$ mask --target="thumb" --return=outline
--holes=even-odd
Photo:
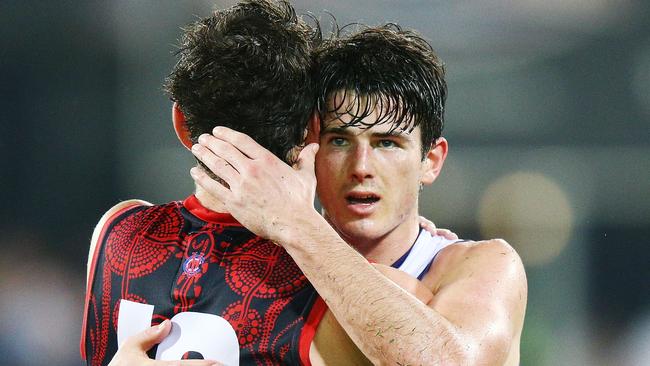
[[[145,352],[152,348],[155,345],[159,343],[168,335],[171,330],[171,321],[166,320],[156,326],[153,326],[130,337],[124,343],[123,347],[133,350],[137,350]]]
[[[304,148],[303,148],[299,155],[297,160],[296,165],[298,171],[307,171],[313,174],[314,168],[315,157],[319,149],[319,144],[315,143],[311,143]]]

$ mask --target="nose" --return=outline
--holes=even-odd
[[[361,183],[366,179],[369,179],[373,177],[372,160],[372,148],[369,146],[365,146],[361,144],[354,147],[353,153],[349,157],[350,161],[349,163],[350,171],[350,175],[352,179]]]

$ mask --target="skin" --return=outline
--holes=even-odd
[[[437,140],[423,160],[420,154],[419,128],[406,135],[386,136],[386,126],[376,126],[366,130],[340,131],[339,126],[327,124],[320,138],[321,152],[316,156],[317,146],[312,143],[300,153],[298,164],[292,169],[245,135],[218,126],[212,135],[203,135],[191,151],[228,184],[229,189],[211,179],[201,169],[195,168],[190,172],[197,183],[197,196],[204,205],[214,210],[229,212],[250,230],[283,246],[298,264],[331,309],[320,324],[310,350],[310,358],[313,365],[366,364],[436,365],[441,364],[518,364],[520,339],[526,300],[526,280],[520,258],[502,239],[454,244],[441,251],[421,282],[387,266],[408,249],[417,234],[417,194],[420,184],[431,184],[439,173],[446,155],[447,145],[444,139]],[[344,194],[359,192],[377,195],[380,200],[358,208]],[[317,175],[321,175],[319,194],[325,196],[325,217],[320,216],[312,207]],[[360,253],[377,262],[371,265]],[[332,229],[327,220],[337,225],[337,230]],[[400,189],[388,189],[396,184]]]
[[[344,137],[351,143],[347,145],[337,140],[334,147],[327,146],[332,140],[321,140],[321,149],[317,157],[315,145],[310,145],[301,152],[298,164],[292,169],[245,135],[220,127],[199,139],[200,145],[192,150],[213,172],[227,182],[229,189],[211,179],[200,168],[193,168],[191,174],[204,193],[220,203],[240,222],[256,234],[275,241],[287,250],[326,302],[336,320],[362,353],[374,364],[429,365],[452,364],[518,364],[519,344],[525,309],[527,288],[523,266],[516,252],[504,241],[499,239],[451,245],[442,251],[421,283],[431,295],[428,301],[422,301],[401,287],[368,262],[361,253],[381,264],[388,264],[407,250],[417,235],[417,193],[420,184],[431,184],[440,172],[447,150],[445,139],[437,140],[423,161],[418,141],[419,129],[415,128],[396,152],[382,141],[387,129],[380,125],[362,131],[354,130]],[[382,198],[369,208],[350,207],[345,197],[337,196],[337,190],[344,194],[360,187],[371,190]],[[334,230],[312,206],[316,185],[316,175],[335,174],[330,186],[319,185],[318,190],[327,196],[325,210],[338,229]],[[330,136],[329,127],[341,127],[326,123],[323,138]],[[405,184],[400,190],[389,189],[389,184]],[[392,176],[396,169],[406,178]]]
[[[357,365],[370,364],[370,362],[356,346],[330,311],[327,311],[320,324],[310,349],[310,358],[313,366],[324,365]],[[163,361],[150,359],[146,353],[154,345],[160,343],[171,331],[170,322],[166,321],[157,326],[153,326],[133,336],[129,337],[114,356],[109,365],[115,366],[126,365],[173,366],[194,365],[216,366],[222,364],[209,360],[197,360]],[[405,273],[388,266],[377,264],[373,265],[385,276],[407,291],[426,303],[431,300],[431,293],[418,281]],[[101,229],[111,216],[122,209],[135,205],[142,205],[151,206],[151,203],[140,200],[128,200],[119,203],[109,210],[100,220],[93,234],[90,249],[88,268],[91,268],[91,263]],[[436,227],[434,223],[420,216],[420,226],[434,235],[442,236],[450,240],[458,239],[457,235],[449,230]]]
[[[363,255],[371,261],[389,265],[407,251],[417,237],[419,230],[418,199],[421,184],[432,184],[439,173],[447,153],[447,141],[443,138],[437,139],[423,160],[421,154],[420,127],[408,133],[399,129],[391,132],[391,124],[376,125],[369,130],[356,127],[341,128],[352,118],[346,115],[326,124],[320,135],[320,151],[316,158],[317,193],[324,207],[324,216],[331,222],[343,239],[350,243]],[[368,195],[372,196],[377,202],[367,203],[358,199]],[[372,115],[366,119],[371,121],[376,116]]]
[[[330,311],[327,311],[319,327],[311,347],[310,356],[312,360],[312,365],[369,364],[368,359],[359,350],[336,320]],[[171,329],[170,323],[166,321],[129,338],[120,348],[109,364],[114,366],[139,364],[146,365],[220,365],[210,360],[159,361],[150,359],[146,353],[151,347],[164,339]],[[415,279],[402,272],[390,267],[375,263],[376,268],[395,283],[408,291],[424,302],[430,300],[430,293]],[[129,207],[143,205],[151,207],[151,203],[140,200],[128,200],[119,203],[106,212],[100,220],[95,229],[92,236],[88,259],[88,270],[92,267],[91,264],[100,234],[102,229],[111,216],[120,211]],[[192,145],[184,123],[184,117],[175,103],[172,110],[174,126],[180,141],[189,149]],[[419,225],[434,235],[443,236],[451,240],[459,239],[451,230],[436,228],[434,223],[423,217],[419,217]],[[225,211],[225,206],[204,191],[201,187],[197,186],[197,196],[202,197],[203,204],[217,211]]]
[[[115,355],[108,366],[129,366],[134,365],[153,366],[157,365],[164,366],[221,366],[222,364],[209,360],[194,360],[172,361],[156,361],[152,360],[147,356],[146,351],[162,341],[168,335],[172,328],[170,320],[165,320],[160,324],[149,328],[127,339],[124,344]]]

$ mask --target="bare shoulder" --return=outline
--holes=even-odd
[[[506,241],[499,239],[481,241],[456,243],[442,250],[434,261],[431,272],[422,280],[433,292],[433,300],[428,304],[450,321],[463,329],[475,348],[478,363],[493,364],[515,364],[519,356],[518,351],[527,300],[527,285],[525,271],[519,255]]]
[[[513,247],[503,239],[492,239],[480,241],[469,241],[452,244],[441,251],[435,259],[431,269],[424,280],[434,290],[466,276],[472,276],[489,272],[491,278],[510,279],[525,286],[525,272],[521,259]]]
[[[87,277],[88,277],[91,266],[92,261],[99,238],[101,234],[102,230],[108,221],[116,214],[121,211],[130,207],[141,206],[152,206],[152,204],[146,201],[135,199],[131,199],[120,202],[112,207],[107,211],[103,214],[98,223],[95,227],[92,236],[89,251],[87,271]]]

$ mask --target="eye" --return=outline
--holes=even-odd
[[[392,148],[397,147],[397,145],[394,141],[385,139],[383,140],[379,140],[378,142],[378,146],[384,148]]]
[[[330,139],[330,144],[334,146],[345,146],[349,143],[348,142],[345,138],[339,137],[334,137]]]

